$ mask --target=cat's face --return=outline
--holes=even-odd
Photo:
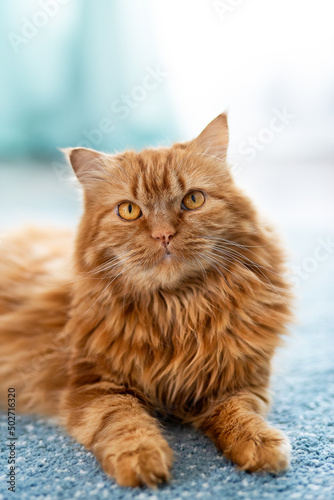
[[[79,179],[85,188],[86,198],[85,212],[81,225],[78,241],[78,250],[86,271],[99,270],[115,282],[139,289],[175,288],[186,280],[203,279],[206,272],[216,268],[217,260],[223,258],[217,251],[221,238],[231,239],[233,235],[249,226],[249,211],[248,202],[235,187],[225,163],[227,140],[227,127],[225,115],[221,115],[208,126],[197,139],[188,143],[174,145],[171,149],[146,150],[139,153],[132,152],[111,156],[84,149],[75,149],[70,152],[70,160]]]

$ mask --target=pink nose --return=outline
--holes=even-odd
[[[165,247],[167,247],[167,245],[169,245],[171,237],[175,234],[175,231],[171,229],[165,230],[156,230],[152,232],[152,237],[155,239],[160,239],[160,240]]]

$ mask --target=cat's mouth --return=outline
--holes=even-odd
[[[178,250],[178,249],[171,248],[168,244],[168,246],[164,248],[160,248],[160,250],[156,257],[155,264],[154,262],[153,267],[156,265],[160,265],[164,266],[165,264],[169,267],[171,265],[175,263],[181,264],[182,258],[182,253],[181,256]]]
[[[164,252],[161,257],[161,261],[164,262],[168,262],[176,259],[176,257],[175,252],[171,251],[171,249],[170,248],[166,248]]]
[[[162,257],[163,260],[169,260],[171,259],[173,255],[171,251],[168,249],[167,248]]]

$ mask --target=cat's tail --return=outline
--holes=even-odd
[[[66,381],[66,359],[67,355],[66,340],[63,332],[67,319],[70,297],[70,287],[61,270],[64,264],[64,258],[60,266],[61,249],[55,251],[50,235],[44,231],[29,230],[23,234],[9,238],[2,245],[0,257],[0,405],[7,409],[8,389],[16,394],[16,410],[24,412],[36,412],[55,415],[61,390]],[[61,252],[68,251],[68,243]],[[58,237],[57,246],[61,242]]]

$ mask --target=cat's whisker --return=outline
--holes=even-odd
[[[134,252],[129,255],[126,255],[126,256],[119,259],[118,260],[116,268],[117,267],[118,267],[133,257],[135,257],[140,252],[136,251],[138,252]],[[108,270],[106,271],[113,270],[114,270],[115,265],[113,265],[109,267],[111,268],[106,269]]]
[[[119,258],[131,253],[131,251],[127,251],[116,255],[110,259],[104,262],[92,270],[87,272],[88,273],[83,273],[83,276],[87,276],[91,274],[94,274],[98,272],[106,270],[110,264],[118,260],[119,260]]]
[[[138,269],[142,264],[144,260],[143,258],[142,258],[137,265],[134,270],[129,276],[124,278],[121,283],[122,284],[128,277],[126,286],[123,294],[123,312],[125,308],[125,295],[127,291],[133,277],[136,273]]]
[[[210,266],[212,266],[211,262],[208,261],[202,253],[198,253],[196,252],[195,252],[197,256],[198,254],[199,259],[196,259],[196,262],[199,262],[201,265],[205,273],[206,277],[208,277],[207,272],[200,260],[202,258],[210,264]],[[215,309],[218,311],[224,312],[222,308],[219,307],[211,301],[210,304],[211,308]],[[206,312],[202,308],[201,310],[204,312]]]
[[[129,259],[135,256],[140,252],[138,251],[136,252],[134,252],[119,260],[116,264],[116,265],[111,266],[109,270],[115,271],[121,267],[123,263],[127,262]],[[111,274],[106,288],[112,283],[113,283],[114,280],[110,281],[110,279],[115,275]],[[120,273],[116,275],[115,279],[127,269],[130,267],[128,266],[122,270],[121,271]],[[130,263],[130,265],[132,264],[136,264],[134,263]],[[102,281],[104,278],[101,279],[101,280]]]
[[[214,249],[224,254],[225,255],[229,255],[235,259],[235,260],[239,260],[242,264],[246,265],[246,261],[253,266],[260,270],[260,268],[272,273],[276,273],[273,270],[267,267],[261,265],[252,260],[247,257],[242,253],[225,245],[224,245],[217,243],[211,247]]]
[[[108,288],[115,280],[119,276],[126,270],[130,268],[135,263],[130,263],[129,265],[122,269],[121,270],[116,276],[111,276],[105,288],[102,291],[94,302],[90,307],[84,314],[85,314],[91,310],[94,306],[97,302],[98,303],[101,298],[104,294]],[[111,279],[112,277],[114,278],[112,279]]]
[[[235,254],[227,252],[221,249],[217,249],[216,247],[213,247],[213,251],[214,250],[220,254],[220,256],[232,263],[238,263],[243,267],[250,272],[252,272],[252,271],[249,267],[249,263],[247,266],[247,263],[239,259]],[[251,264],[265,279],[271,283],[269,279],[264,273],[260,267],[255,263],[247,259]]]
[[[75,277],[71,280],[67,281],[62,281],[63,286],[64,285],[78,282],[89,277],[89,278],[94,279],[100,279],[100,277],[98,277],[94,278],[93,276],[101,271],[100,267],[105,265],[105,263],[104,263],[99,266],[98,267],[86,272],[81,272]],[[44,283],[44,285],[52,287],[53,286],[59,286],[59,283]],[[112,259],[116,261],[116,258]]]
[[[254,253],[252,250],[249,250],[249,247],[247,247],[236,242],[230,241],[232,240],[222,239],[221,241],[226,244],[228,245],[235,246],[239,248],[244,249],[256,256],[256,257],[260,259],[267,265],[269,264],[263,260],[259,255]]]
[[[109,277],[108,282],[106,286],[102,291],[94,302],[90,307],[84,314],[85,314],[90,311],[93,306],[98,302],[109,286],[113,283],[115,279],[127,269],[135,263],[130,263],[129,265],[124,268],[115,276],[112,273]],[[112,266],[111,266],[109,270],[113,270],[114,271],[120,268],[123,262],[124,262],[138,253],[139,252],[135,252],[129,257],[124,258],[119,261]],[[98,284],[106,278],[105,276],[101,278],[99,283]]]
[[[228,268],[224,266],[221,262],[221,260],[220,258],[218,262],[217,260],[217,256],[213,255],[215,254],[210,254],[211,259],[218,265],[223,268],[226,272],[226,273],[231,274],[239,281],[243,284],[248,288],[249,287],[249,283],[248,283],[243,279],[239,276],[237,275]]]
[[[231,274],[239,281],[244,284],[248,287],[249,284],[239,276],[238,276],[229,269],[222,265],[222,263],[220,262],[222,258],[213,253],[212,254],[209,250],[210,255],[209,257],[206,252],[206,254],[205,254],[207,258],[214,262],[216,263],[214,264],[220,265],[227,273]],[[265,285],[270,286],[265,283],[264,283],[255,275],[253,276],[260,282]],[[219,259],[219,263],[217,260],[217,257]],[[207,253],[208,251],[208,250],[206,251]]]
[[[284,292],[284,289],[280,288],[278,288],[270,281],[268,277],[266,277],[263,273],[263,275],[266,279],[268,283],[263,282],[258,276],[253,273],[253,277],[258,281],[265,286],[269,287],[275,291],[280,298],[281,298],[283,302],[284,300],[280,293],[278,292],[280,291]],[[215,256],[220,260],[226,258],[226,257]],[[229,271],[230,273],[237,277],[230,269]],[[229,261],[232,263],[236,262],[236,261],[232,259],[232,260]],[[251,271],[249,269],[245,268],[246,269],[249,271]],[[241,264],[240,263],[238,260],[237,263]],[[239,280],[241,281],[240,277]]]
[[[239,256],[241,259],[245,259],[249,264],[253,266],[264,276],[268,279],[262,270],[263,270],[280,277],[283,277],[283,275],[275,271],[270,267],[266,267],[260,264],[259,264],[233,249],[227,247],[219,246],[213,246],[214,249],[225,255],[229,255],[237,261]],[[239,260],[243,265],[247,266],[247,263],[244,262]]]
[[[216,243],[212,248],[220,249],[222,251],[226,251],[235,256],[244,259],[253,265],[259,268],[262,268],[266,270],[274,273],[274,272],[270,267],[266,267],[261,264],[259,264],[247,257],[242,253],[226,245]]]
[[[245,259],[256,266],[259,266],[268,271],[279,276],[284,277],[282,274],[280,274],[273,270],[273,268],[263,259],[258,255],[249,249],[249,246],[242,245],[232,241],[221,238],[219,238],[219,242],[214,245],[219,246],[224,249],[228,248],[229,251],[234,252],[238,255],[243,256],[241,257]],[[227,245],[232,245],[245,250],[246,251],[252,254],[266,264],[266,267],[256,263],[250,259],[233,248],[232,248]],[[210,237],[203,237],[210,240],[211,239],[217,239],[218,241],[218,238]]]
[[[247,257],[242,253],[233,248],[229,247],[228,245],[224,244],[218,242],[218,243],[215,244],[213,248],[220,248],[224,253],[226,250],[232,254],[233,255],[239,256],[241,258],[246,260],[252,265],[255,267],[262,273],[261,270],[262,269],[269,272],[270,273],[284,278],[284,275],[280,273],[277,273],[271,266],[266,263],[266,267],[261,264],[257,263],[251,259]],[[247,249],[244,250],[253,254],[258,258],[264,262],[265,262],[262,258],[253,252]]]
[[[230,244],[238,246],[246,249],[249,248],[261,248],[266,247],[276,242],[275,241],[275,240],[270,241],[266,244],[262,245],[245,245],[217,236],[200,235],[196,235],[195,237],[207,239],[215,239],[220,240],[225,242],[229,242]]]
[[[98,277],[94,278],[94,275],[109,269],[108,268],[109,264],[116,261],[119,257],[123,255],[124,256],[127,254],[131,254],[131,251],[126,251],[128,252],[124,252],[118,256],[113,257],[110,261],[107,261],[99,266],[98,266],[90,271],[84,272],[79,273],[75,278],[69,281],[63,281],[62,284],[69,284],[78,282],[87,278],[99,280],[102,278]],[[49,284],[44,284],[47,286],[59,286],[59,283],[47,283]]]
[[[254,274],[254,275],[260,282],[267,286],[270,286],[277,294],[284,303],[285,301],[282,295],[278,292],[285,292],[285,288],[280,288],[273,284],[269,278],[263,271],[264,270],[270,273],[275,274],[280,277],[282,277],[282,275],[276,272],[271,269],[267,268],[256,263],[239,252],[238,252],[233,249],[229,248],[227,252],[226,249],[220,248],[220,252],[226,257],[226,253],[230,252],[230,258],[233,262],[236,260],[247,269],[249,270],[245,262],[241,261],[235,257],[235,254],[245,259],[254,266],[267,282],[268,283],[264,283],[260,278]]]
[[[236,258],[233,255],[229,256],[228,254],[224,253],[217,255],[217,253],[213,251],[209,252],[213,255],[214,255],[219,259],[225,260],[230,263],[233,264],[238,264],[244,268],[247,270],[245,271],[252,272],[246,267],[245,263]],[[260,279],[255,275],[253,276],[257,279]]]
[[[206,254],[201,253],[200,256],[205,260],[213,267],[217,270],[217,271],[223,278],[227,285],[228,286],[230,286],[226,278],[217,267],[218,266],[214,265],[218,263],[212,261]],[[222,265],[221,267],[223,267]]]
[[[207,273],[202,263],[199,258],[197,260],[196,256],[194,259],[197,264],[199,264],[202,270],[203,277],[204,281],[207,277]],[[196,253],[197,256],[199,254],[195,251],[193,252]]]

